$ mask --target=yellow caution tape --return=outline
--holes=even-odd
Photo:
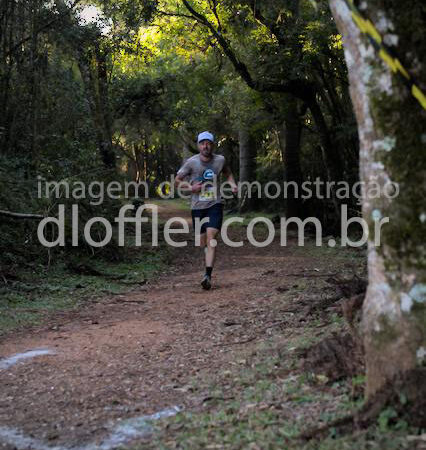
[[[426,109],[426,96],[416,84],[414,79],[402,65],[399,59],[391,54],[394,53],[385,45],[379,32],[374,25],[369,19],[364,18],[355,5],[352,0],[344,0],[351,11],[352,18],[362,33],[366,34],[381,58],[390,68],[393,72],[403,77],[403,81],[407,84],[412,94],[418,101],[423,108]]]
[[[417,86],[413,84],[412,86],[412,90],[411,91],[413,96],[417,99],[424,109],[426,109],[426,97],[422,92]]]
[[[396,64],[399,71],[407,80],[410,80],[410,76],[406,70],[403,67],[398,59],[395,59],[395,64]]]

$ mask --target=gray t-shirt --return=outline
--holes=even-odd
[[[188,177],[190,184],[199,181],[203,182],[203,187],[201,193],[193,193],[191,197],[191,209],[203,209],[208,208],[218,203],[222,203],[218,188],[218,178],[225,165],[225,156],[213,154],[211,160],[208,162],[204,162],[200,159],[200,155],[198,154],[188,159],[179,170],[177,175],[182,178]]]

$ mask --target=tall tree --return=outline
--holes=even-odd
[[[256,143],[253,134],[249,128],[249,127],[242,125],[239,130],[238,134],[239,150],[239,176],[240,182],[248,182],[250,183],[256,180]],[[240,212],[251,210],[255,200],[254,195],[250,198],[246,197],[248,191],[245,187],[240,203]]]
[[[294,182],[299,188],[302,184],[302,174],[300,160],[301,138],[302,126],[300,116],[300,110],[297,99],[289,97],[288,104],[285,112],[284,121],[284,147],[283,151],[284,169],[284,176],[286,183]],[[301,217],[304,215],[302,202],[299,196],[294,194],[291,189],[287,196],[287,216],[292,217]]]
[[[196,21],[204,26],[222,49],[236,71],[247,84],[251,88],[260,92],[272,92],[289,94],[307,104],[316,124],[329,168],[329,172],[333,180],[341,180],[344,173],[342,157],[333,141],[332,134],[318,100],[319,89],[314,80],[310,79],[310,70],[306,70],[305,58],[302,50],[303,42],[300,36],[307,24],[307,20],[300,17],[298,1],[290,2],[286,0],[277,1],[272,5],[266,2],[252,2],[244,1],[226,5],[229,11],[243,12],[244,27],[257,26],[267,29],[272,38],[273,45],[265,44],[262,49],[265,54],[261,59],[269,61],[268,52],[274,53],[272,58],[275,64],[265,64],[259,75],[254,76],[254,71],[238,53],[230,38],[224,31],[219,13],[218,2],[214,1],[210,5],[212,19],[208,18],[207,13],[201,12],[189,0],[182,0],[183,4]],[[285,63],[277,64],[277,53],[281,56]],[[231,23],[227,23],[227,27],[231,27]]]
[[[349,8],[354,6],[351,1],[329,0],[339,29],[344,38],[345,54],[349,72],[350,90],[358,124],[360,143],[360,175],[367,186],[379,182],[382,188],[389,179],[399,185],[399,196],[383,195],[379,198],[370,198],[367,194],[363,200],[363,215],[373,230],[375,221],[388,216],[391,221],[383,227],[380,247],[374,246],[370,231],[368,264],[369,283],[363,310],[363,326],[367,375],[367,395],[372,395],[387,382],[425,364],[426,348],[426,216],[424,201],[426,194],[426,161],[424,125],[426,117],[426,100],[420,93],[426,91],[425,63],[426,47],[426,32],[424,25],[426,6],[422,0],[413,0],[408,8],[405,2],[369,0],[363,2],[362,14],[378,27],[375,32],[369,26],[370,38],[361,32],[354,20]],[[398,55],[399,65],[393,57],[388,55],[386,63],[382,58],[384,47],[390,48],[390,52]],[[371,37],[382,48],[381,54],[375,51],[370,41]],[[406,72],[402,74],[397,65],[403,66]],[[358,25],[363,23],[356,11]],[[406,87],[408,73],[410,89]],[[380,44],[378,34],[383,38]]]
[[[84,86],[87,99],[90,109],[97,137],[99,153],[105,166],[111,169],[115,167],[115,155],[112,140],[112,128],[109,99],[107,56],[108,50],[101,36],[92,34],[92,38],[89,42],[87,38],[76,42],[76,57]]]

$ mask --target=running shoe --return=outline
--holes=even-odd
[[[201,284],[202,288],[206,290],[210,290],[211,288],[211,277],[209,275],[205,274],[202,280]]]

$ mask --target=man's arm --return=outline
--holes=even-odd
[[[238,187],[236,183],[233,175],[229,167],[230,166],[225,165],[222,172],[223,172],[224,175],[231,188],[233,194],[237,193],[238,191]]]
[[[191,174],[192,168],[189,162],[191,160],[187,160],[179,170],[175,178],[175,186],[180,194],[186,195],[190,193],[196,193],[201,191],[201,183],[194,183],[192,184],[184,179]]]
[[[201,182],[197,182],[191,185],[189,182],[184,180],[184,177],[177,175],[175,178],[175,185],[177,189],[181,192],[185,191],[187,192],[196,193],[201,191],[202,184]]]

